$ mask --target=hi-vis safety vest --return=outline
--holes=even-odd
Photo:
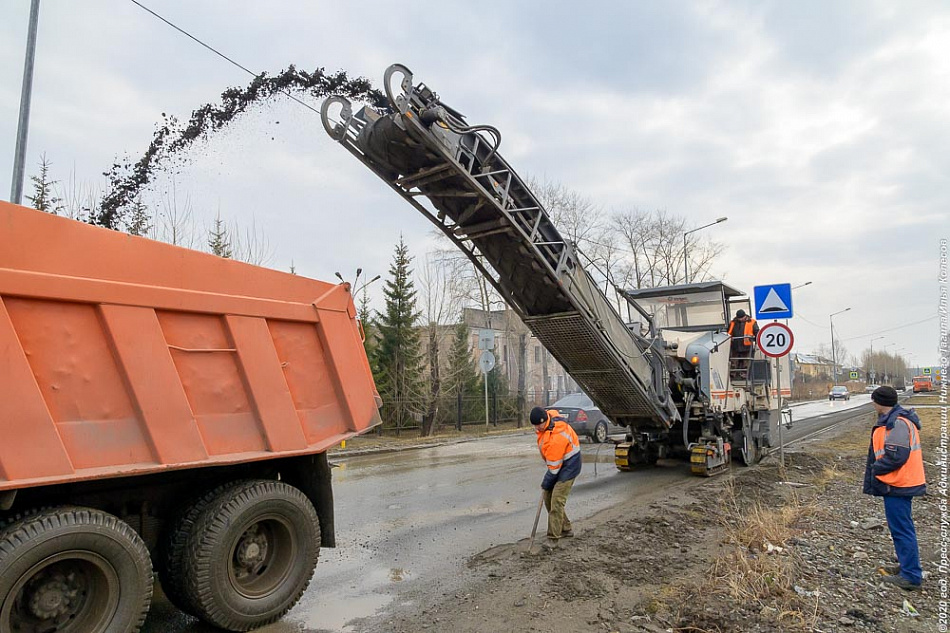
[[[874,429],[872,436],[872,445],[875,460],[879,460],[885,455],[885,445],[895,445],[910,448],[910,453],[908,459],[901,467],[889,473],[876,476],[878,480],[893,487],[906,488],[924,485],[926,481],[918,429],[913,423],[902,417],[898,416],[892,428],[889,432],[885,426],[879,426]]]
[[[575,432],[560,415],[557,410],[551,409],[548,412],[548,422],[543,431],[538,434],[538,448],[547,466],[549,473],[555,475],[559,473],[565,460],[579,453],[580,449],[579,439]]]
[[[751,346],[754,338],[754,332],[755,320],[751,318],[745,321],[742,341],[744,346]],[[736,321],[731,321],[728,329],[728,333],[730,336],[734,336],[733,332]]]

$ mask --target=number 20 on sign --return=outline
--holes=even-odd
[[[794,338],[791,330],[786,325],[779,323],[769,323],[760,329],[757,336],[757,343],[760,349],[765,355],[775,358],[782,357],[788,354],[792,347],[794,342]]]

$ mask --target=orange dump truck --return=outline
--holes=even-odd
[[[165,593],[181,609],[225,630],[248,630],[280,618],[297,601],[310,581],[321,546],[334,547],[334,520],[328,448],[379,423],[379,400],[362,344],[349,286],[314,281],[96,227],[0,202],[0,632],[122,633],[139,630],[150,604],[155,568]]]

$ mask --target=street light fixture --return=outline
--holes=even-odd
[[[837,386],[837,363],[834,339],[834,334],[833,317],[835,316],[851,310],[851,308],[849,307],[832,314],[829,317],[831,329],[831,336],[832,358],[833,363],[832,368],[833,380],[834,386]]]
[[[793,290],[807,286],[812,284],[812,281],[808,281],[801,284],[796,285],[791,287],[791,290]]]
[[[728,218],[724,216],[717,219],[715,221],[684,233],[684,283],[689,283],[688,262],[688,258],[687,249],[688,251],[687,236],[690,234],[719,223],[725,222]]]

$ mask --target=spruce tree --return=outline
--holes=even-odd
[[[415,326],[420,314],[416,308],[416,292],[412,281],[411,258],[401,236],[389,272],[384,291],[385,301],[385,312],[379,313],[375,324],[378,331],[378,342],[373,354],[376,371],[377,386],[384,403],[383,416],[384,423],[399,428],[411,424],[414,420],[413,413],[420,413],[423,408],[421,351],[418,331]]]
[[[447,394],[456,398],[461,394],[463,420],[475,420],[480,407],[482,390],[478,369],[469,346],[470,330],[466,324],[460,321],[455,327],[454,334],[449,354],[446,387]]]
[[[373,318],[369,302],[368,291],[364,284],[359,300],[359,304],[357,310],[357,315],[362,325],[364,338],[363,345],[369,361],[371,369],[374,375],[378,375],[378,370],[375,364],[375,352],[377,345],[378,334],[376,325]]]
[[[208,245],[211,253],[218,256],[229,259],[233,257],[233,251],[230,234],[228,228],[222,220],[219,212],[215,218],[213,227],[209,230]]]
[[[151,229],[150,218],[147,207],[142,201],[141,196],[138,196],[131,205],[130,212],[126,221],[126,232],[131,235],[140,236],[146,236]]]
[[[41,157],[39,168],[39,175],[34,175],[29,178],[33,184],[33,196],[26,196],[35,209],[56,215],[64,209],[61,198],[55,196],[53,188],[58,182],[50,179],[50,171],[51,163],[46,157],[45,152]]]

